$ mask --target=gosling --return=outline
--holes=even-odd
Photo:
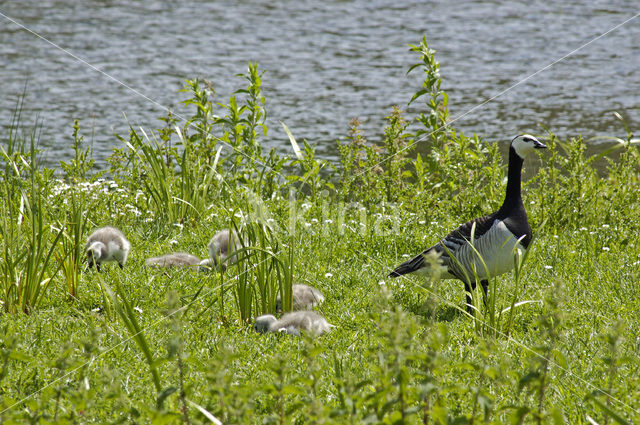
[[[231,257],[234,252],[241,248],[240,240],[236,232],[228,229],[224,229],[213,236],[208,245],[210,259],[201,260],[199,270],[205,271],[215,267],[226,268],[226,262],[227,258]],[[230,263],[235,262],[235,258],[231,258]]]
[[[272,315],[265,315],[257,317],[254,324],[254,330],[260,333],[274,332],[282,332],[291,335],[300,336],[301,330],[313,336],[319,336],[330,331],[334,325],[329,324],[323,317],[314,311],[297,311],[284,314],[279,320]]]
[[[324,295],[317,289],[308,285],[302,284],[292,284],[292,311],[309,310],[323,303],[325,299]],[[276,301],[276,311],[282,311],[282,304],[280,295],[278,295]]]
[[[148,258],[145,262],[146,265],[152,267],[164,268],[165,267],[191,267],[199,265],[201,261],[201,259],[191,254],[184,252],[177,252],[156,257]]]
[[[97,271],[100,273],[101,263],[105,262],[114,261],[118,262],[119,267],[122,269],[128,257],[130,249],[130,244],[121,231],[113,227],[108,226],[97,229],[88,237],[86,245],[86,251],[89,268],[95,263]]]

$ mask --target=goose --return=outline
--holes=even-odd
[[[226,269],[226,259],[230,256],[237,250],[241,248],[240,240],[237,234],[234,230],[225,229],[218,232],[213,236],[208,245],[208,249],[210,258],[201,261],[199,269],[202,271],[206,271],[218,266]],[[235,262],[235,257],[234,260],[230,262]]]
[[[95,230],[88,238],[86,244],[86,251],[89,268],[95,263],[98,273],[102,262],[114,261],[118,262],[120,268],[122,269],[128,257],[130,249],[130,244],[122,232],[114,227],[107,226]]]
[[[299,336],[302,330],[314,336],[318,336],[328,332],[334,326],[328,323],[321,315],[314,311],[297,311],[284,314],[279,320],[274,316],[269,314],[260,316],[254,321],[254,330],[260,333],[272,332],[282,332],[287,334]]]
[[[145,262],[146,265],[152,267],[186,267],[200,265],[201,259],[191,254],[184,252],[177,252],[166,254],[161,256],[148,258]]]
[[[435,255],[445,271],[441,277],[459,279],[464,283],[466,292],[467,312],[473,314],[471,294],[476,285],[476,275],[482,286],[486,301],[489,279],[512,270],[514,266],[514,250],[526,251],[531,241],[532,235],[521,195],[521,172],[525,156],[535,150],[547,147],[530,134],[523,134],[514,138],[510,145],[506,194],[502,206],[491,214],[466,222],[445,236],[441,241],[425,250],[420,254],[396,267],[388,277],[398,277],[409,273],[430,274],[430,263],[426,260],[425,255]]]
[[[301,310],[306,310],[311,309],[321,304],[325,299],[324,295],[317,289],[308,285],[302,284],[292,284],[292,310],[296,311]],[[276,310],[280,311],[282,308],[281,298],[278,294],[276,301]]]

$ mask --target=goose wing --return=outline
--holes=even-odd
[[[396,267],[389,275],[389,277],[397,277],[406,274],[416,272],[428,266],[428,264],[425,259],[425,255],[432,253],[437,254],[440,262],[445,267],[452,276],[461,279],[465,278],[456,272],[455,261],[452,257],[455,256],[459,249],[468,243],[471,239],[473,233],[474,241],[490,230],[494,223],[496,213],[488,215],[471,220],[463,224],[444,237],[441,241],[425,250],[421,253]]]

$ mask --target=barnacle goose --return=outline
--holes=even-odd
[[[525,134],[514,137],[510,146],[506,195],[500,209],[489,215],[471,220],[454,230],[438,243],[411,259],[399,265],[389,276],[396,277],[409,273],[430,274],[430,263],[425,258],[426,254],[435,255],[445,271],[440,277],[445,278],[455,278],[464,282],[466,291],[467,311],[473,314],[471,294],[476,285],[476,275],[482,286],[486,300],[489,278],[508,272],[514,267],[514,253],[517,245],[517,249],[526,250],[532,238],[532,233],[527,218],[521,195],[521,172],[525,156],[536,149],[547,148],[532,135]]]
[[[88,237],[86,245],[86,251],[89,268],[95,263],[97,271],[100,271],[101,263],[111,261],[117,261],[121,269],[126,261],[130,250],[130,244],[121,231],[113,227],[107,226],[96,230]]]
[[[308,285],[302,284],[292,284],[292,310],[294,311],[311,309],[321,304],[325,299],[324,295],[317,289]],[[279,293],[276,300],[276,310],[280,311],[282,308],[281,298]]]
[[[210,258],[200,262],[200,270],[203,271],[209,270],[215,267],[220,267],[224,270],[226,267],[226,260],[237,250],[241,249],[242,246],[239,238],[237,234],[234,230],[224,229],[215,234],[209,242],[208,247]],[[235,258],[230,260],[231,263],[235,262]]]
[[[314,336],[318,336],[330,331],[334,326],[330,324],[319,314],[314,311],[308,311],[299,311],[287,313],[278,320],[272,315],[263,315],[256,318],[254,324],[254,330],[260,333],[273,332],[281,332],[293,335],[299,336],[302,330]]]

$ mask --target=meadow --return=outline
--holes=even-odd
[[[287,127],[289,156],[262,147],[268,137],[267,104],[261,88],[263,73],[254,63],[240,77],[238,91],[226,101],[218,100],[210,82],[187,79],[189,117],[167,114],[160,129],[131,128],[109,159],[110,170],[96,170],[80,122],[73,125],[74,156],[54,170],[39,165],[38,124],[28,126],[18,103],[9,134],[2,137],[0,175],[0,423],[216,423],[549,424],[640,424],[640,243],[640,153],[630,128],[620,119],[621,136],[606,138],[603,152],[589,156],[582,136],[560,141],[549,128],[528,129],[547,144],[548,150],[526,161],[523,196],[534,233],[533,245],[524,257],[515,257],[515,271],[491,280],[488,303],[477,302],[475,316],[465,313],[463,283],[413,276],[386,278],[395,265],[436,242],[461,222],[494,211],[504,200],[506,161],[497,144],[460,133],[449,123],[448,102],[434,51],[424,41],[413,47],[417,63],[408,69],[425,77],[409,103],[423,111],[413,117],[393,107],[380,143],[370,143],[356,118],[338,145],[339,164],[316,157],[314,148]],[[275,296],[288,294],[295,281],[319,288],[327,299],[317,310],[336,328],[320,337],[254,333],[252,318],[275,310]],[[208,273],[187,269],[155,269],[145,266],[144,259],[172,251],[186,251],[204,258],[211,235],[224,228],[236,228],[247,242],[234,266]],[[86,268],[84,244],[90,231],[105,224],[119,227],[133,245],[124,270],[106,262],[101,273]]]

